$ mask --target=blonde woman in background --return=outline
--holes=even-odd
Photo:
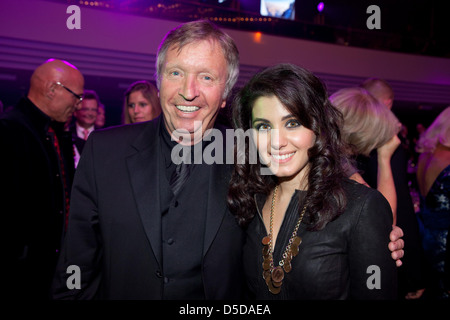
[[[98,129],[99,129],[104,127],[106,122],[105,107],[101,102],[98,107],[98,111],[95,123],[95,128]]]
[[[132,83],[126,91],[125,95],[123,113],[123,123],[128,124],[147,121],[151,120],[159,116],[161,112],[161,108],[157,88],[150,82],[143,80]]]
[[[342,138],[348,145],[349,151],[355,158],[359,155],[369,157],[371,150],[378,149],[378,181],[377,188],[388,201],[392,209],[394,225],[396,224],[396,219],[397,199],[390,161],[393,153],[400,144],[400,140],[397,136],[401,126],[400,123],[393,113],[363,88],[355,87],[342,89],[330,96],[330,100],[334,106],[338,108],[342,113],[344,117],[344,121],[342,131]],[[355,167],[348,165],[348,177],[368,186]]]

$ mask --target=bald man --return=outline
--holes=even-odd
[[[7,297],[14,299],[48,299],[49,288],[59,252],[59,247],[68,213],[70,190],[74,173],[73,148],[70,132],[64,131],[64,125],[70,118],[75,109],[80,105],[84,88],[84,79],[81,73],[76,67],[65,61],[50,59],[38,67],[32,74],[28,95],[20,100],[16,107],[0,116],[0,211],[2,218],[0,233],[3,237],[1,242],[2,266],[7,269],[2,273],[2,290]]]

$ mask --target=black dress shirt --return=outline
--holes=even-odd
[[[194,163],[195,152],[202,152],[208,143],[201,141],[202,147],[196,146],[183,147],[182,152],[188,152],[182,156],[190,157],[190,175],[178,194],[174,195],[169,185],[170,178],[175,170],[176,166],[171,157],[173,148],[179,147],[176,141],[172,141],[168,132],[162,122],[160,127],[161,135],[161,167],[165,169],[165,175],[160,175],[160,199],[162,219],[162,251],[163,257],[164,299],[188,299],[192,300],[205,298],[203,286],[201,265],[203,253],[203,245],[205,230],[206,212],[209,178],[209,169],[207,163]]]

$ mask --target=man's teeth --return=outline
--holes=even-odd
[[[199,108],[200,107],[192,106],[183,106],[177,105],[176,108],[181,111],[186,112],[193,112],[198,110]]]
[[[293,153],[282,155],[278,155],[272,154],[272,157],[278,160],[283,160],[288,158],[294,155],[295,152]]]

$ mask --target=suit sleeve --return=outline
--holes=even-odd
[[[30,206],[30,201],[24,201],[24,197],[31,192],[25,179],[28,166],[23,168],[24,157],[20,149],[24,146],[14,138],[19,137],[24,133],[16,132],[13,127],[9,126],[7,121],[0,121],[0,149],[2,153],[0,157],[0,211],[2,215],[2,221],[0,231],[1,239],[2,265],[2,269],[4,276],[2,289],[13,297],[24,295],[18,288],[24,288],[17,283],[24,277],[24,266],[27,254],[27,244],[30,233],[31,235],[29,224],[25,223],[30,220],[27,212],[33,212],[33,207]]]
[[[349,245],[350,283],[350,295],[352,299],[397,299],[397,269],[394,261],[391,257],[390,251],[388,247],[389,239],[389,234],[392,229],[392,215],[390,207],[387,201],[378,191],[371,189],[366,196],[365,199],[361,199],[362,204],[350,237]]]
[[[102,275],[100,271],[100,266],[102,254],[102,247],[97,206],[97,196],[94,147],[95,133],[87,141],[75,175],[74,180],[71,197],[69,219],[67,232],[63,241],[62,250],[56,271],[53,283],[53,299],[92,299],[96,298]]]

